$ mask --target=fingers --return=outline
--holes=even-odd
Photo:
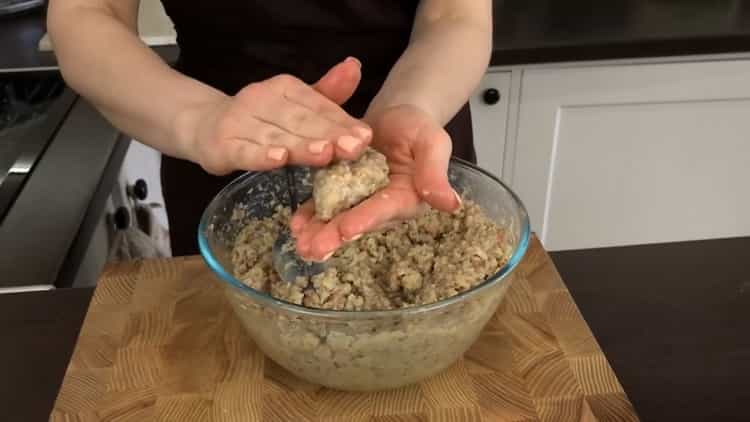
[[[361,63],[355,57],[350,57],[335,66],[312,87],[317,91],[322,94],[334,103],[340,105],[347,101],[354,93],[361,79]],[[341,113],[340,108],[336,107],[332,108],[328,105],[315,105],[311,98],[306,104],[313,109],[320,107],[328,118],[343,124],[352,125],[353,131],[360,135],[353,137],[342,137],[337,140],[336,151],[336,156],[342,159],[353,160],[359,157],[369,143],[372,137],[372,132],[370,128],[345,113]]]
[[[274,125],[261,122],[257,122],[257,126],[251,130],[259,136],[256,142],[263,145],[284,147],[289,153],[288,163],[295,165],[314,166],[318,167],[328,165],[333,158],[335,151],[335,147],[332,141],[320,139],[314,140],[303,138],[283,130]]]
[[[316,261],[322,261],[326,258],[329,251],[335,250],[338,246],[334,241],[333,245],[326,247],[326,253],[314,255],[312,250],[313,238],[322,230],[326,227],[326,223],[316,218],[315,213],[314,202],[311,199],[300,206],[290,220],[290,230],[295,238],[297,243],[297,254],[303,258]]]
[[[307,208],[298,220],[302,228],[297,230],[297,238],[298,252],[302,257],[314,260],[322,260],[346,242],[355,240],[365,233],[380,229],[390,222],[413,217],[419,210],[419,199],[415,193],[406,189],[388,187],[377,193],[357,206],[338,215],[326,224],[314,218],[306,220],[306,216],[310,215],[311,211]]]
[[[286,99],[292,103],[306,108],[323,119],[320,126],[316,128],[317,132],[308,132],[302,136],[325,139],[331,139],[335,141],[335,155],[337,159],[352,160],[357,159],[370,143],[372,139],[372,130],[365,124],[349,115],[330,99],[321,94],[327,91],[339,91],[328,93],[342,103],[350,96],[360,78],[359,68],[352,60],[335,66],[316,86],[321,86],[322,93],[308,86],[292,88],[288,91]],[[339,79],[351,78],[352,82],[342,82],[337,86],[333,86]],[[355,69],[356,75],[346,75],[347,72],[352,73],[351,67]]]
[[[314,89],[336,104],[341,105],[347,101],[354,93],[361,80],[361,63],[355,57],[349,57],[332,68],[317,82],[313,86]]]
[[[297,242],[297,252],[299,256],[305,259],[315,261],[325,261],[332,250],[333,252],[340,244],[340,240],[326,236],[326,246],[314,244],[322,239],[319,235],[327,226],[325,222],[314,217],[307,222],[304,228],[296,238]],[[318,253],[314,252],[323,249],[325,250],[325,253]]]
[[[315,213],[314,202],[310,200],[299,206],[296,213],[291,217],[290,222],[290,228],[292,235],[296,238],[301,234],[302,228],[306,226],[313,218]]]
[[[350,61],[346,61],[335,66],[319,82],[322,92],[294,77],[283,75],[272,78],[268,81],[269,87],[277,93],[276,97],[283,101],[282,106],[293,105],[307,110],[304,114],[301,109],[292,106],[285,117],[293,120],[283,122],[282,126],[299,135],[315,138],[323,137],[323,133],[303,132],[301,130],[321,130],[316,125],[323,125],[318,119],[312,119],[312,115],[326,121],[330,125],[343,129],[343,133],[347,133],[354,136],[361,137],[363,132],[370,130],[367,125],[351,116],[343,110],[337,102],[327,97],[326,93],[332,95],[342,103],[351,96],[359,82],[360,74],[358,66]],[[269,120],[275,116],[263,116]],[[267,107],[266,110],[273,110],[273,107]],[[353,75],[348,75],[352,72],[357,72]],[[307,123],[304,119],[311,119]]]
[[[332,222],[337,226],[343,240],[350,241],[365,233],[380,229],[387,224],[395,220],[402,220],[414,217],[420,210],[420,201],[418,196],[399,179],[406,176],[396,175],[391,178],[391,185],[377,193],[353,208],[336,216]],[[395,187],[404,185],[403,188]]]
[[[273,115],[267,114],[258,121],[264,124],[263,132],[274,135],[264,137],[258,141],[263,143],[287,146],[292,153],[292,162],[297,164],[314,165],[324,165],[334,158],[349,160],[357,159],[367,147],[372,139],[372,131],[364,125],[348,127],[328,119],[324,116],[295,103],[280,99],[283,103],[271,109],[276,109],[281,111]],[[325,161],[322,157],[328,157]]]
[[[303,83],[294,83],[284,87],[284,93],[286,98],[320,114],[330,120],[350,128],[354,129],[353,134],[357,135],[362,129],[370,129],[367,125],[350,115],[340,107],[344,103],[353,95],[361,79],[361,65],[356,58],[348,58],[332,68],[317,82],[311,86]]]
[[[305,138],[291,133],[276,125],[251,118],[240,121],[235,119],[236,124],[227,132],[233,134],[227,138],[253,143],[271,149],[276,146],[285,149],[288,153],[287,163],[298,165],[318,167],[328,165],[335,157],[347,159],[356,159],[366,147],[368,143],[347,136],[339,138],[338,142],[330,140]],[[340,152],[342,142],[349,142],[350,140],[354,142],[354,146],[345,153]],[[246,168],[254,170],[262,170],[254,168]]]
[[[334,140],[344,135],[354,135],[353,129],[327,118],[319,112],[299,104],[285,97],[279,96],[268,99],[262,108],[254,110],[254,116],[265,123],[276,126],[282,130],[303,138]]]
[[[356,59],[350,58],[336,65],[313,86],[289,75],[280,75],[259,83],[250,84],[235,96],[236,103],[222,125],[220,132],[225,134],[224,138],[245,139],[266,147],[284,147],[288,153],[287,162],[295,165],[323,166],[335,159],[353,160],[358,158],[367,147],[372,139],[372,130],[364,123],[350,116],[339,106],[353,94],[361,78],[360,64]]]
[[[285,148],[281,147],[261,145],[250,140],[234,138],[235,139],[226,139],[215,145],[206,154],[206,158],[202,165],[207,172],[217,175],[223,175],[238,169],[245,170],[265,171],[281,167],[287,163],[290,154]]]
[[[447,212],[453,212],[461,206],[460,199],[451,186],[448,179],[448,170],[452,149],[451,138],[443,128],[431,125],[421,128],[414,150],[415,165],[414,184],[419,196],[426,202],[436,209]]]

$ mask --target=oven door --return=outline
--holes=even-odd
[[[5,95],[13,101],[5,101],[5,116],[19,115],[11,123],[12,127],[18,127],[17,122],[23,121],[30,125],[27,129],[3,141],[16,145],[12,148],[15,159],[4,173],[4,181],[0,186],[1,193],[9,195],[8,205],[3,208],[4,215],[0,223],[0,292],[31,291],[91,284],[95,282],[94,270],[84,272],[82,265],[96,261],[88,256],[97,253],[105,257],[109,254],[106,246],[101,250],[90,244],[105,223],[107,201],[110,196],[130,141],[117,130],[86,101],[65,87],[64,93],[49,104],[22,100],[28,96]],[[51,77],[62,80],[58,72],[28,72],[6,73],[0,72],[0,86],[4,80],[11,91],[27,84],[14,81],[45,80]],[[34,113],[46,116],[36,122],[28,117],[30,113],[23,113],[24,105],[40,105]]]

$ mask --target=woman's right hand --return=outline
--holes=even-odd
[[[356,159],[371,141],[373,132],[368,125],[350,116],[340,107],[354,92],[361,78],[360,63],[355,59],[349,58],[335,66],[315,84],[311,86],[292,76],[281,75],[247,86],[234,96],[217,95],[215,99],[189,108],[181,112],[174,121],[183,157],[199,164],[209,173],[223,175],[237,170],[258,171],[273,169],[289,164],[312,166],[323,166],[335,159]]]

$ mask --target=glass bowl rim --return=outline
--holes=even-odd
[[[506,263],[494,274],[479,284],[470,289],[453,296],[432,303],[403,308],[362,311],[334,310],[311,308],[287,302],[247,286],[225,270],[211,251],[205,233],[208,227],[209,219],[219,204],[217,200],[247,181],[264,172],[247,172],[237,177],[224,187],[212,200],[203,212],[198,229],[198,240],[201,256],[210,269],[218,276],[219,280],[264,305],[282,309],[290,313],[318,318],[327,318],[340,319],[344,317],[351,319],[375,319],[381,317],[387,317],[424,314],[466,300],[503,280],[513,271],[523,258],[528,248],[531,234],[528,214],[525,207],[515,192],[493,174],[467,161],[453,157],[450,163],[471,171],[478,172],[498,184],[509,193],[518,211],[521,222],[521,237],[513,253]]]

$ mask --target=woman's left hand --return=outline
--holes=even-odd
[[[411,105],[400,105],[383,110],[376,117],[366,116],[364,120],[372,126],[374,135],[372,146],[386,156],[390,169],[390,183],[374,195],[353,208],[339,214],[327,223],[319,220],[315,216],[314,204],[310,201],[300,207],[290,222],[292,232],[297,240],[298,254],[307,259],[322,260],[329,256],[345,242],[355,240],[365,233],[383,228],[390,223],[415,217],[427,204],[439,210],[451,212],[461,207],[460,200],[449,183],[447,174],[452,148],[450,136],[434,118],[419,108]]]

